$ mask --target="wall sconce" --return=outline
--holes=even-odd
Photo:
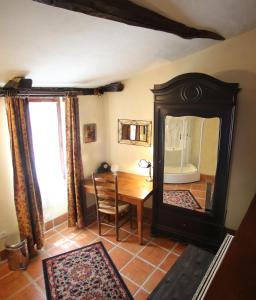
[[[152,166],[151,162],[145,159],[141,159],[138,164],[140,166],[138,167],[145,168],[149,168],[149,175],[146,179],[146,181],[150,182],[153,181],[152,174],[151,175],[152,169],[151,171],[152,167]]]

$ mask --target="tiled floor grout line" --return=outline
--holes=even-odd
[[[61,231],[56,232],[58,233],[64,238],[66,243],[68,241],[73,243],[79,247],[81,246],[75,241],[72,239],[75,238],[78,234],[79,236],[80,232],[78,232],[71,238],[67,238]],[[113,246],[117,246],[111,241],[110,241],[102,235],[100,236],[97,234],[92,230],[88,227],[86,229],[90,232],[94,234],[96,236],[94,240],[92,240],[92,243],[96,242],[99,238],[102,238],[113,245]],[[110,227],[109,229],[104,232],[104,234],[105,234],[112,230],[114,228]],[[50,250],[56,246],[53,246],[48,249],[44,251],[46,251]],[[89,225],[91,226],[95,223],[93,223]],[[65,230],[64,228],[63,230]],[[49,254],[48,252],[47,254]]]
[[[130,262],[136,258],[141,260],[145,263],[149,264],[150,265],[154,268],[154,272],[155,270],[155,265],[146,260],[145,260],[141,257],[139,255],[146,247],[150,242],[151,240],[150,238],[143,247],[135,254],[134,254],[132,259],[125,265],[119,270],[122,276],[123,276],[122,271]],[[137,294],[142,290],[148,293],[148,292],[143,286],[145,282],[148,278],[150,276],[154,273],[152,272],[151,274],[146,277],[146,278],[141,284],[138,289],[134,294],[133,296],[136,297]],[[129,276],[128,279],[130,279]],[[168,252],[167,254],[169,255]],[[128,251],[127,249],[126,251]]]
[[[8,297],[4,299],[6,300],[13,299],[14,296],[19,293],[26,289],[26,288],[32,284],[34,286],[35,286],[33,278],[30,276],[26,270],[22,271],[22,272],[25,277],[26,277],[29,282],[21,288],[16,291],[11,295]],[[43,294],[41,287],[39,290],[37,287],[36,287],[45,298],[45,294]]]
[[[134,252],[132,258],[119,270],[118,270],[123,277],[125,275],[123,275],[122,271],[127,265],[128,267],[128,264],[136,258],[141,259],[138,255],[138,254],[142,252],[150,242],[151,239],[149,239],[146,243],[138,252],[134,254]],[[138,288],[136,292],[135,292],[133,296],[134,298],[137,294],[139,290],[144,289],[143,287],[142,289],[142,286],[144,282],[138,287]],[[121,246],[120,248],[121,248],[129,253],[132,253],[129,250],[125,249]],[[130,277],[125,276],[128,279],[133,283],[134,283],[136,282],[132,282],[134,281],[130,279]],[[146,263],[148,262],[146,261],[142,260]],[[136,286],[138,286],[137,283]]]
[[[132,255],[132,256],[124,266],[118,270],[120,273],[122,277],[124,277],[134,284],[138,289],[133,296],[135,296],[138,290],[142,290],[148,293],[148,292],[144,287],[140,286],[131,279],[121,273],[122,269],[124,269],[131,261],[135,259],[140,252],[144,250],[146,246],[150,243],[151,239],[147,240],[146,243],[136,254],[124,248],[121,244],[123,242],[127,240],[133,233],[130,232],[126,230],[122,229],[128,233],[128,235],[118,243],[117,244],[111,243],[115,246],[109,250],[108,253],[111,253],[114,249],[119,248]],[[149,262],[145,260],[140,257],[137,257],[146,263],[148,263]],[[109,242],[109,240],[108,239],[103,237],[103,238]],[[155,267],[154,265],[151,266]],[[107,233],[106,231],[105,233]]]
[[[3,300],[8,300],[14,298],[12,297],[19,293],[26,289],[29,285],[30,287],[31,282],[32,283],[29,277],[27,276],[26,271],[21,272],[23,273],[28,280],[28,283],[26,284],[22,287],[16,291],[8,297]]]
[[[127,231],[125,232],[129,234],[124,238],[116,243],[111,243],[114,244],[114,247],[109,250],[108,252],[109,254],[112,250],[117,248],[117,247],[121,248],[120,245],[122,242],[129,238],[130,235],[131,237],[131,233],[130,233]],[[104,238],[108,241],[109,241],[106,237]]]
[[[159,270],[163,272],[164,273],[166,273],[167,272],[159,267],[170,254],[175,247],[176,247],[177,243],[174,244],[170,251],[168,251],[168,249],[163,248],[161,249],[167,250],[166,256],[164,257],[158,265],[155,265],[146,260],[139,256],[139,255],[146,247],[151,241],[151,239],[147,241],[147,243],[135,254],[133,254],[133,258],[130,259],[127,263],[127,264],[122,267],[119,271],[120,272],[122,272],[122,268],[123,270],[133,259],[137,258],[150,265],[154,268],[154,271],[150,274],[147,277],[141,285],[134,295],[135,297],[140,290],[144,290],[145,292],[149,293],[144,286],[145,282],[147,282],[151,277],[156,270]],[[125,249],[121,246],[120,248],[121,248],[125,250],[130,253],[131,253],[129,250]],[[159,246],[158,244],[154,243],[155,245]],[[130,278],[126,276],[129,280]],[[123,277],[123,274],[122,275]]]
[[[32,284],[40,292],[45,299],[45,292],[36,282],[39,278],[40,280],[41,275],[37,277],[34,280],[33,278],[28,272],[27,270],[21,270],[22,274],[28,279],[29,283],[28,283],[21,288],[16,291],[11,295],[8,297],[4,299],[6,300],[13,299],[13,297],[17,294],[21,292],[30,285]],[[0,280],[8,276],[15,271],[9,271],[8,273],[0,278]],[[41,250],[42,252],[46,252],[45,250]]]
[[[150,293],[144,286],[147,281],[152,277],[155,271],[160,269],[161,271],[160,266],[160,264],[168,257],[169,253],[167,251],[167,253],[163,259],[158,265],[154,266],[154,270],[148,275],[139,288],[134,295],[135,296],[140,292],[138,291],[143,290],[150,294]]]
[[[1,277],[0,276],[0,280],[1,280],[8,276],[12,273],[14,272],[10,270],[9,271],[9,272]]]
[[[146,290],[150,295],[150,291],[148,291],[144,286],[151,278],[155,272],[156,270],[154,270],[146,279],[143,283],[144,290],[145,288]],[[162,259],[160,263],[156,266],[157,270],[159,270],[160,269],[161,271],[160,265],[165,261],[170,254],[169,252],[169,250],[163,259]],[[175,244],[174,244],[171,250],[177,245]],[[168,272],[164,272],[165,274]]]
[[[134,296],[141,290],[146,291],[144,292],[150,293],[145,287],[144,289],[144,284],[150,279],[156,270],[158,270],[164,273],[166,273],[166,271],[160,268],[160,266],[171,253],[178,243],[175,243],[171,249],[168,249],[161,246],[154,242],[154,238],[150,238],[150,239],[146,241],[145,245],[136,253],[134,253],[130,251],[121,245],[121,243],[127,240],[128,240],[131,235],[136,235],[134,231],[134,233],[125,229],[126,228],[120,228],[124,231],[128,233],[128,235],[117,243],[113,243],[112,241],[109,241],[107,237],[104,237],[104,235],[100,236],[97,234],[98,235],[93,242],[99,238],[99,237],[111,243],[114,246],[107,253],[111,253],[114,249],[119,248],[132,255],[132,256],[124,266],[118,270],[121,273],[124,268],[133,260],[137,258],[150,265],[154,268],[154,271],[150,274],[148,276],[142,284],[141,286],[140,286],[131,279],[128,277],[122,274],[121,275],[131,281],[134,285],[138,287],[138,289],[134,295]],[[151,241],[154,245],[155,245],[164,250],[168,252],[166,254],[165,256],[157,266],[153,264],[139,256],[139,255],[146,247]],[[109,232],[109,231],[114,228],[111,228],[105,232],[103,233],[105,234]],[[88,227],[89,231],[95,233]]]
[[[137,253],[133,253],[130,251],[126,249],[121,246],[120,248],[129,253],[130,255],[131,253],[133,257],[118,271],[121,272],[123,268],[124,269],[133,259],[137,258],[138,254],[143,250],[144,250],[147,245],[149,242],[147,242]]]
[[[162,249],[167,251],[171,253],[172,253],[173,249],[177,246],[178,242],[175,242],[173,246],[172,245],[171,249],[166,248],[160,245],[156,242],[155,241],[156,238],[152,238],[151,242],[155,245],[156,245]]]
[[[119,248],[123,250],[132,255],[132,256],[124,266],[118,270],[121,273],[124,268],[133,260],[137,258],[150,265],[154,268],[154,271],[150,274],[148,276],[139,288],[134,295],[134,296],[141,290],[145,291],[145,292],[149,293],[149,291],[144,288],[144,284],[150,279],[155,271],[158,270],[166,274],[166,271],[161,268],[160,267],[160,266],[170,254],[175,254],[176,256],[180,256],[179,255],[173,252],[173,251],[178,244],[179,243],[175,243],[171,249],[168,249],[161,246],[154,242],[155,238],[152,238],[148,240],[146,240],[146,244],[136,253],[134,253],[125,248],[121,245],[121,242],[128,240],[128,238],[132,235],[136,235],[127,230],[122,228],[122,230],[127,232],[128,233],[127,237],[126,237],[119,242],[119,243],[115,244],[108,240],[106,237],[102,236],[100,237],[115,245],[107,253],[111,253],[114,249]],[[162,249],[166,251],[167,251],[166,255],[158,265],[155,265],[146,260],[139,256],[139,255],[146,247],[150,242]],[[128,277],[122,274],[122,276],[124,276],[128,279],[134,284],[136,283]],[[107,231],[104,234],[110,231],[112,228]],[[136,286],[138,286],[137,283]]]
[[[139,288],[140,287],[139,284],[134,281],[127,276],[123,274],[121,275],[123,279],[124,278],[125,278],[135,285],[135,286]]]
[[[33,279],[29,273],[25,270],[23,271],[19,271],[28,279],[29,283],[28,283],[21,288],[14,292],[13,294],[6,298],[4,299],[7,300],[12,299],[15,295],[21,292],[31,284],[32,284],[39,290],[41,294],[45,297],[44,291],[40,288],[42,287],[37,288],[39,287],[35,286],[35,281],[39,279],[41,277],[40,275],[37,279]],[[9,272],[5,275],[0,278],[0,280],[6,277],[15,271],[11,271]]]
[[[30,282],[26,284],[21,288],[16,291],[8,297],[2,300],[8,300],[13,299],[13,297],[24,290],[30,285],[31,285],[31,282]]]
[[[140,249],[137,253],[133,253],[127,249],[120,245],[119,248],[120,248],[129,253],[130,254],[131,254],[135,257],[136,257],[144,262],[157,269],[158,269],[163,272],[166,273],[166,271],[162,269],[159,267],[158,267],[142,257],[139,256],[139,255],[144,249],[151,241],[152,240],[148,240],[146,244],[144,245],[142,249]],[[169,249],[161,248],[167,251],[166,257],[173,252],[169,251],[167,250]],[[174,254],[177,256],[180,256],[176,254]],[[157,244],[154,245],[158,246]],[[176,247],[176,244],[175,245]]]
[[[110,232],[113,228],[112,226],[104,232],[105,233],[101,236],[98,235],[97,231],[90,229],[98,222],[95,222],[85,227],[86,231],[82,231],[73,232],[69,232],[65,233],[70,236],[68,238],[63,231],[67,228],[69,228],[68,225],[62,229],[57,228],[61,226],[67,222],[64,222],[51,229],[52,233],[50,236],[45,239],[46,241],[55,235],[61,238],[60,241],[64,240],[60,244],[50,243],[49,244],[47,249],[43,248],[41,253],[45,254],[47,256],[45,258],[52,256],[51,251],[56,247],[62,247],[62,245],[68,242],[75,246],[80,247],[84,247],[73,239],[81,233],[87,231],[95,235],[95,239],[89,242],[90,244],[96,242],[100,240],[105,241],[111,244],[112,248],[106,251],[110,254],[114,249],[120,249],[131,255],[131,258],[118,270],[122,277],[130,281],[137,289],[133,296],[134,298],[141,291],[143,291],[150,294],[150,293],[144,286],[152,277],[154,273],[158,270],[166,274],[165,270],[161,269],[161,265],[167,258],[171,254],[176,256],[180,256],[180,254],[174,251],[179,243],[177,242],[169,249],[162,246],[157,243],[155,237],[151,237],[148,239],[144,239],[145,244],[141,248],[137,253],[135,253],[125,248],[125,246],[121,244],[133,236],[138,236],[138,233],[136,229],[119,228],[127,234],[124,238],[117,242],[114,242],[108,239],[108,237],[104,235]],[[120,273],[136,258],[149,265],[153,267],[153,271],[148,275],[141,285],[140,285],[127,276]],[[155,265],[149,261],[139,256],[140,254],[150,243],[167,252],[159,264]],[[25,277],[29,280],[29,283],[24,286],[16,291],[12,295],[4,299],[11,300],[17,294],[23,291],[27,287],[31,284],[39,291],[46,300],[45,290],[40,285],[37,281],[42,278],[42,273],[35,278],[26,271],[24,273]],[[0,278],[1,280],[12,273],[10,270],[9,272]],[[74,249],[66,250],[67,251],[71,251]],[[86,241],[84,245],[87,245]],[[57,239],[56,243],[58,243]]]
[[[133,296],[135,296],[135,295],[139,289],[144,291],[148,293],[148,292],[145,288],[134,281],[127,276],[122,274],[122,277],[125,278],[135,285],[138,289],[136,291]]]
[[[37,284],[35,279],[33,279],[33,277],[26,271],[25,270],[24,274],[26,277],[30,282],[30,283],[34,285],[37,290],[41,293],[44,298],[46,298],[45,291],[44,292],[38,284]]]

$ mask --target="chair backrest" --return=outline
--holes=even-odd
[[[117,214],[118,210],[118,182],[116,174],[111,177],[105,177],[99,174],[94,174],[93,172],[92,178],[95,192],[96,204],[98,210],[100,205],[100,201],[108,200],[109,201],[113,201],[113,206],[115,206],[116,212]]]

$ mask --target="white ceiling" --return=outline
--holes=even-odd
[[[185,40],[171,34],[131,26],[97,18],[66,10],[45,5],[28,0],[0,0],[0,85],[4,85],[7,81],[15,76],[23,76],[33,79],[33,86],[68,86],[93,87],[128,78],[145,69],[150,68],[166,61],[170,61],[213,45],[216,41],[201,39]],[[215,31],[228,38],[249,30],[256,27],[256,0],[133,0],[133,2],[149,8],[161,14],[194,27]]]

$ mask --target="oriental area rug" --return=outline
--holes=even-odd
[[[201,207],[200,205],[189,190],[169,190],[163,192],[163,203],[180,207],[193,210],[197,209],[201,209]]]
[[[124,300],[133,299],[130,293],[116,268],[103,245],[100,241],[93,244],[51,257],[43,260],[43,266],[46,290],[47,298],[49,300],[61,299],[62,300],[105,300],[120,299]]]

